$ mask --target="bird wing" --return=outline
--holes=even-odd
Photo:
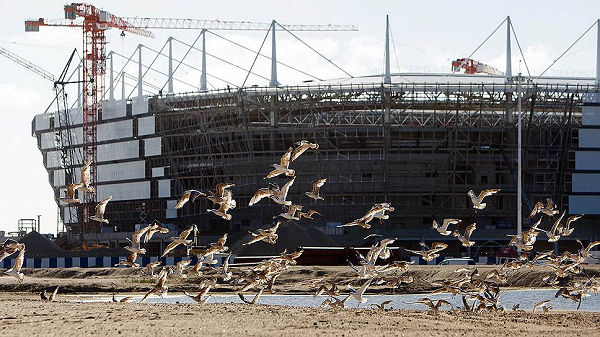
[[[588,252],[595,247],[595,246],[600,245],[600,241],[596,241],[589,243],[586,249],[587,252],[588,250]]]
[[[490,196],[497,193],[498,192],[502,190],[500,189],[489,189],[481,191],[477,199],[481,202],[485,197]]]
[[[293,161],[299,157],[301,155],[310,147],[310,143],[306,144],[302,144],[295,148],[291,157],[291,161]]]
[[[146,233],[151,229],[153,225],[149,225],[149,226],[144,227],[135,232],[134,233],[132,237],[133,241],[133,244],[137,246],[138,247],[140,247],[140,243],[142,236]]]
[[[293,177],[292,179],[285,184],[283,186],[281,190],[281,199],[285,200],[286,198],[290,187],[294,184],[296,177]]]
[[[447,230],[448,226],[451,224],[457,224],[462,221],[458,219],[444,219],[442,228],[443,230]]]
[[[108,197],[100,202],[96,207],[96,217],[100,218],[104,218],[104,215],[106,207],[109,201],[111,201],[113,197],[112,196],[112,195]]]
[[[193,203],[198,197],[205,197],[206,195],[206,194],[197,190],[190,190],[191,195],[190,199]]]
[[[185,191],[184,193],[177,203],[175,207],[175,209],[179,209],[183,207],[188,201],[190,199],[191,193],[190,191]]]
[[[294,252],[289,254],[289,257],[294,260],[301,256],[303,254],[304,250],[305,249],[300,249],[302,250],[296,251]]]
[[[556,231],[561,222],[564,217],[566,213],[566,209],[562,214],[555,222],[551,230],[550,231],[551,233],[556,234]]]
[[[550,210],[553,210],[557,208],[556,204],[554,203],[552,199],[548,198],[546,199],[547,205],[546,207]]]
[[[177,237],[180,239],[185,240],[189,235],[193,229],[194,228],[192,225],[191,227],[181,232],[179,236]]]
[[[280,165],[286,168],[288,168],[291,159],[293,148],[294,147],[289,147],[288,149],[281,158],[280,161]]]
[[[357,294],[360,296],[362,296],[365,292],[366,290],[370,285],[373,279],[374,278],[371,278],[364,282],[362,286],[357,290]]]
[[[54,301],[55,298],[58,290],[59,288],[59,287],[58,285],[50,296],[49,299],[50,301]]]
[[[307,212],[308,217],[313,217],[311,216],[315,214],[321,216],[322,216],[322,214],[315,210],[311,209]]]
[[[167,280],[167,276],[168,274],[166,270],[167,269],[163,269],[159,275],[157,282],[155,286],[156,287],[164,287],[165,284]]]
[[[447,248],[448,246],[448,244],[439,242],[433,242],[431,245],[431,251],[435,253]]]
[[[277,230],[280,225],[280,221],[278,221],[275,226],[274,226],[270,228],[265,232],[267,232],[271,234],[274,234]]]
[[[130,252],[129,257],[128,255],[127,261],[131,263],[135,263],[135,260],[136,262],[138,256],[137,252],[132,252],[134,251]]]
[[[465,231],[465,235],[464,236],[468,241],[472,233],[476,228],[476,223],[473,223],[468,226],[467,227]]]
[[[227,238],[227,233],[226,233],[217,241],[216,245],[220,246],[224,246],[226,242]]]
[[[539,202],[537,202],[531,212],[528,218],[532,218],[533,217],[544,207],[543,203]]]
[[[574,215],[569,217],[566,222],[566,228],[570,228],[570,224],[575,221],[579,219],[585,215],[582,214],[580,215]]]
[[[264,198],[269,197],[273,195],[272,190],[273,189],[266,187],[268,188],[260,188],[254,195],[251,199],[249,203],[249,207],[255,204]]]
[[[77,190],[79,188],[85,186],[81,183],[76,183],[74,184],[70,184],[66,186],[66,198],[71,198],[71,199],[75,197],[75,190]]]
[[[405,251],[413,253],[418,255],[422,255],[426,252],[422,251],[419,251],[407,249],[404,249]]]
[[[216,192],[217,196],[221,197],[224,196],[225,190],[228,188],[236,186],[234,185],[236,184],[224,183],[219,183],[216,187]]]
[[[88,187],[90,184],[90,175],[92,160],[91,158],[86,161],[82,167],[81,172],[81,181],[80,181],[83,185],[84,186]]]
[[[316,195],[320,194],[319,193],[320,188],[324,185],[327,180],[327,178],[323,178],[325,179],[320,179],[313,182],[312,183],[312,188],[311,186],[312,194]]]
[[[161,256],[162,257],[166,256],[166,255],[176,247],[180,244],[177,242],[172,242],[167,245],[167,246],[164,250]]]
[[[20,250],[18,255],[17,258],[16,258],[12,269],[17,272],[20,272],[21,269],[24,261],[25,247],[23,243],[23,248],[21,249]]]

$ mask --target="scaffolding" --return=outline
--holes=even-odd
[[[316,84],[282,87],[254,87],[149,97],[147,114],[129,117],[135,119],[154,115],[156,134],[161,140],[161,154],[145,157],[146,171],[161,167],[164,173],[158,178],[146,172],[150,185],[150,199],[127,201],[112,201],[105,214],[118,231],[131,232],[139,221],[142,207],[147,219],[156,219],[184,228],[194,223],[206,235],[243,230],[272,223],[274,215],[281,213],[281,206],[266,201],[247,208],[248,202],[256,190],[269,184],[263,178],[287,148],[304,139],[320,144],[318,151],[308,151],[290,165],[298,174],[289,194],[290,201],[318,211],[325,216],[302,221],[317,228],[327,228],[329,223],[345,223],[359,217],[375,203],[390,202],[396,208],[390,219],[373,227],[376,232],[415,241],[435,238],[431,228],[431,220],[451,217],[478,224],[477,236],[500,242],[508,240],[505,234],[514,232],[516,223],[517,185],[515,172],[517,152],[516,84],[465,83],[463,78],[456,83],[402,83]],[[593,85],[542,84],[538,81],[524,85],[523,106],[523,171],[525,210],[537,201],[552,197],[560,209],[568,209],[568,199],[581,119],[581,107],[586,98],[598,89]],[[198,200],[177,211],[176,216],[167,216],[174,201],[188,189],[211,190],[220,182],[236,183],[233,193],[238,206],[231,211],[233,218],[229,223],[206,211],[213,206],[206,200]],[[484,212],[476,213],[470,208],[466,192],[471,189],[479,191],[487,188],[501,188],[503,192],[491,197]],[[310,190],[310,182],[321,178],[329,179],[322,190],[325,200],[316,204],[303,193]],[[336,236],[350,239],[364,234],[362,229],[348,228]],[[170,180],[169,197],[160,196],[158,181]],[[281,186],[287,179],[279,177],[273,180]]]
[[[375,202],[391,202],[397,210],[382,228],[415,230],[403,231],[421,237],[423,225],[435,217],[472,218],[466,194],[469,189],[502,188],[503,192],[493,199],[490,206],[477,220],[491,228],[499,224],[515,224],[516,178],[512,168],[516,162],[516,118],[513,113],[516,102],[510,95],[516,91],[514,85],[456,84],[373,84],[271,88],[246,88],[234,92],[223,90],[202,94],[184,94],[149,99],[149,110],[156,118],[157,133],[162,137],[162,155],[147,159],[150,167],[166,167],[165,177],[172,179],[171,195],[178,196],[188,189],[209,190],[220,182],[236,183],[234,191],[238,203],[231,226],[207,213],[208,203],[195,202],[178,211],[178,218],[170,220],[185,225],[196,222],[201,230],[218,232],[243,226],[267,224],[279,210],[279,206],[266,204],[245,207],[255,190],[266,185],[263,177],[286,149],[299,140],[306,139],[320,144],[319,151],[307,153],[292,164],[298,176],[290,194],[293,203],[309,205],[326,215],[317,222],[345,222],[358,217]],[[596,90],[594,86],[530,85],[523,100],[524,154],[524,191],[530,203],[552,195],[561,209],[569,207],[566,193],[570,190],[570,173],[574,167],[574,150],[577,146],[577,131],[581,121],[582,95]],[[311,181],[327,177],[324,203],[313,206],[303,192],[309,190]],[[111,217],[124,221],[136,218],[135,202],[113,202]],[[164,219],[166,201],[153,198],[148,216]],[[286,181],[282,178],[276,181],[281,185]]]

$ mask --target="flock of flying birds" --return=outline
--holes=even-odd
[[[509,272],[523,268],[545,267],[555,271],[544,276],[543,280],[546,284],[559,288],[555,296],[567,298],[581,305],[581,300],[591,293],[600,293],[600,282],[591,277],[585,282],[574,282],[571,287],[558,287],[559,283],[569,276],[583,274],[587,275],[581,265],[595,246],[600,245],[600,241],[592,242],[586,247],[578,240],[582,247],[577,253],[566,252],[556,256],[553,251],[539,252],[533,257],[532,251],[538,235],[543,232],[547,235],[549,242],[554,242],[573,233],[572,223],[584,215],[570,216],[563,225],[565,212],[555,219],[560,212],[552,200],[547,199],[546,205],[538,201],[528,218],[533,218],[541,213],[538,221],[520,235],[510,235],[509,245],[525,252],[514,261],[505,263],[499,268],[480,276],[478,269],[464,268],[456,270],[459,278],[431,284],[440,287],[430,294],[449,294],[461,297],[465,311],[501,311],[505,310],[499,303],[500,285],[507,282]],[[129,245],[124,248],[130,252],[129,256],[116,265],[137,268],[146,275],[156,279],[154,286],[139,300],[143,302],[152,294],[163,296],[168,291],[167,278],[186,278],[190,275],[203,277],[198,295],[183,293],[200,304],[206,303],[211,296],[209,292],[221,282],[239,286],[238,295],[245,303],[256,304],[264,291],[274,293],[273,287],[277,278],[291,266],[296,265],[296,260],[304,251],[286,252],[248,268],[229,267],[229,257],[220,268],[211,267],[218,262],[212,258],[214,254],[227,252],[227,233],[198,254],[198,262],[190,267],[191,260],[180,261],[174,266],[163,266],[157,274],[154,270],[161,266],[162,261],[151,262],[142,268],[137,262],[138,256],[147,253],[142,244],[148,243],[155,233],[168,233],[168,229],[156,220],[149,225],[134,232]],[[395,242],[396,238],[386,238],[373,245],[365,256],[356,253],[361,265],[356,266],[349,262],[350,268],[356,272],[356,280],[346,285],[348,292],[344,295],[337,285],[320,279],[304,281],[316,289],[315,296],[327,295],[320,307],[344,308],[350,298],[364,304],[367,300],[364,295],[370,285],[390,285],[392,290],[415,281],[408,271],[412,262],[396,261],[381,265],[377,263],[379,259],[386,260],[392,256],[389,246]],[[288,200],[288,193],[295,180],[296,171],[288,166],[308,149],[318,149],[319,145],[303,140],[290,147],[264,179],[269,179],[282,175],[290,179],[280,188],[275,182],[257,191],[249,202],[249,207],[267,198],[282,206],[285,211],[273,217],[290,220],[311,219],[313,215],[322,215],[313,209],[303,212],[304,206],[295,204]],[[178,209],[202,196],[219,206],[207,210],[226,220],[231,220],[232,215],[227,212],[237,206],[231,189],[235,184],[219,183],[214,191],[186,190],[174,208]],[[21,272],[26,245],[9,239],[0,246],[0,261],[18,251],[13,267],[4,273],[23,282],[24,276]],[[444,219],[441,224],[434,220],[432,226],[441,236],[453,236],[466,248],[475,244],[470,237],[476,228],[476,223],[469,224],[462,234],[458,229],[448,230],[449,226],[461,223],[460,219]],[[81,182],[67,185],[65,197],[59,200],[65,203],[80,203],[74,192],[95,193],[95,188],[90,185],[90,161],[86,161],[81,172]],[[339,227],[358,226],[369,230],[374,219],[385,220],[394,209],[389,203],[374,204],[364,216]],[[251,238],[244,246],[260,242],[275,244],[278,238],[277,231],[282,221],[277,221],[271,228],[250,232]],[[421,241],[422,250],[404,250],[410,253],[419,255],[426,261],[431,261],[440,256],[440,252],[448,247],[447,243],[435,242],[428,245]],[[193,241],[187,238],[195,230],[193,226],[181,232],[179,236],[170,238],[171,242],[162,252],[161,257],[165,257],[179,245],[190,247]],[[471,190],[467,193],[476,212],[486,208],[485,198],[498,193],[501,189],[488,189],[477,195]],[[435,313],[442,306],[453,306],[449,301],[424,297],[415,302],[426,306]],[[324,178],[313,181],[311,190],[304,193],[316,203],[323,198],[319,192],[328,179]],[[89,218],[103,223],[109,222],[104,216],[105,207],[113,197],[109,196],[97,205],[95,215]],[[540,308],[548,312],[552,307],[549,298],[534,305],[533,312]],[[45,289],[40,295],[43,300],[54,301],[58,287],[48,296]],[[545,215],[554,224],[547,230],[540,228]],[[385,301],[371,306],[384,310],[392,301]],[[245,297],[244,293],[254,289],[258,291],[251,300]],[[124,297],[120,302],[130,301],[133,297]],[[370,234],[366,238],[380,235]],[[511,309],[518,310],[518,304]]]

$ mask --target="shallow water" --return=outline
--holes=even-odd
[[[549,303],[553,306],[553,310],[568,311],[576,310],[578,304],[568,299],[553,297],[557,290],[549,289],[541,289],[537,290],[508,290],[500,292],[500,304],[510,311],[515,303],[520,303],[520,309],[531,310],[534,304],[547,299],[552,299]],[[380,303],[387,300],[394,301],[385,308],[399,309],[425,310],[426,306],[413,303],[424,296],[433,299],[444,299],[456,306],[462,307],[462,301],[459,295],[455,298],[447,294],[431,296],[427,294],[406,294],[402,295],[366,295],[367,303],[361,304],[352,298],[346,303],[349,308],[368,308],[371,304]],[[315,297],[311,295],[262,295],[257,303],[268,305],[280,305],[300,307],[318,307],[328,296]],[[157,296],[150,296],[145,303],[154,304],[197,304],[193,300],[182,294],[170,293],[162,298]],[[579,311],[600,312],[600,296],[592,295],[583,299]],[[237,295],[227,295],[213,294],[207,303],[243,303]],[[112,302],[112,296],[101,296],[91,295],[89,296],[79,296],[71,301],[82,302]],[[130,302],[137,303],[143,295],[130,295],[135,298]],[[255,293],[246,293],[246,299],[251,300]],[[119,301],[125,295],[120,295],[115,297]]]

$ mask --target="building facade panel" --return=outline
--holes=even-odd
[[[593,129],[583,128],[579,130],[579,148],[600,148],[600,129]]]
[[[113,197],[112,202],[117,201],[133,200],[148,199],[150,198],[150,181],[143,181],[141,182],[137,182],[114,184],[106,184],[97,186],[97,200],[102,200],[112,195]]]

